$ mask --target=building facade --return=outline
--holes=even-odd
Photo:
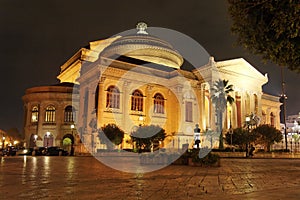
[[[246,116],[253,114],[259,118],[261,123],[268,123],[279,129],[280,125],[279,118],[279,98],[263,93],[262,86],[268,82],[268,77],[262,74],[242,58],[216,62],[213,57],[208,58],[208,63],[203,66],[191,66],[172,45],[165,41],[150,35],[144,30],[138,30],[137,34],[125,36],[119,36],[89,43],[89,46],[81,49],[65,63],[61,67],[61,72],[57,77],[63,85],[67,82],[77,84],[76,90],[70,89],[68,96],[60,95],[58,91],[53,93],[53,98],[49,94],[42,96],[35,92],[35,88],[27,90],[23,100],[25,105],[26,115],[25,132],[28,141],[36,133],[45,142],[45,135],[49,130],[53,138],[53,145],[62,145],[62,141],[71,132],[70,123],[65,122],[66,110],[71,105],[77,117],[74,123],[76,129],[74,137],[79,137],[89,152],[95,152],[99,149],[107,147],[99,141],[98,130],[105,125],[111,123],[115,124],[125,132],[125,137],[122,144],[115,148],[131,148],[130,135],[138,126],[154,124],[164,128],[168,137],[161,146],[167,148],[180,148],[184,144],[189,144],[192,148],[195,124],[198,124],[202,133],[208,130],[216,130],[217,121],[215,112],[216,108],[211,99],[212,94],[211,88],[217,80],[228,80],[235,90],[229,94],[236,100],[232,105],[228,105],[223,115],[223,133],[230,128],[243,127]],[[56,123],[48,124],[47,108],[50,104],[58,110]],[[42,93],[47,87],[37,88]],[[35,109],[39,112],[38,117],[34,117]],[[35,122],[33,118],[38,118],[39,122]],[[76,139],[72,142],[76,145]]]
[[[26,90],[25,94],[22,98],[25,112],[24,115],[25,119],[24,128],[26,146],[30,147],[34,147],[36,146],[41,147],[60,146],[70,150],[71,146],[78,142],[79,138],[76,139],[74,122],[77,116],[76,109],[72,104],[72,96],[76,96],[77,91],[73,83],[61,83],[53,86],[43,86],[30,88]]]

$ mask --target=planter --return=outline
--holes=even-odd
[[[189,166],[198,167],[220,167],[221,165],[220,159],[217,160],[217,162],[210,164],[206,164],[199,162],[201,163],[195,162],[194,163],[192,158],[189,158],[188,160],[188,164]]]
[[[210,152],[213,154],[218,155],[223,158],[241,158],[246,157],[246,152]]]
[[[172,164],[177,165],[188,165],[189,163],[189,161],[187,157],[179,157],[178,159],[172,162]]]
[[[150,154],[149,155],[145,154],[146,155],[141,155],[140,158],[140,163],[144,165],[158,165],[167,164],[168,162],[168,157],[165,155],[160,154],[156,155]]]

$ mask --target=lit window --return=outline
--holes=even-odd
[[[64,117],[64,121],[67,122],[74,122],[75,115],[75,111],[73,107],[71,106],[67,106],[65,109]]]
[[[155,93],[154,100],[154,113],[157,113],[164,114],[164,99],[162,95],[158,93],[156,95]]]
[[[55,120],[55,107],[52,106],[48,106],[46,109],[45,118],[45,122],[54,122]]]
[[[120,107],[120,93],[117,87],[114,86],[110,86],[107,90],[106,107],[107,108],[115,108],[119,109]]]
[[[192,116],[193,112],[192,114],[192,102],[186,102],[186,109],[185,118],[187,122],[192,122],[193,121]]]
[[[135,90],[132,94],[131,103],[131,110],[136,111],[143,111],[143,95],[139,90]]]
[[[31,122],[38,122],[38,117],[39,111],[37,106],[35,106],[32,108],[31,117]]]

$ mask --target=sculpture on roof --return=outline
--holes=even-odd
[[[143,22],[139,22],[136,26],[137,31],[138,30],[137,34],[149,34],[146,32],[147,26],[147,24]]]

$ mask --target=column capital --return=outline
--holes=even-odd
[[[106,79],[106,77],[105,76],[101,76],[99,82],[99,84],[103,84]]]

